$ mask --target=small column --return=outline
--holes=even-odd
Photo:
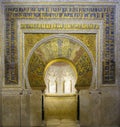
[[[45,127],[45,116],[44,113],[45,115],[44,110],[44,97],[45,91],[44,93],[46,86],[47,85],[43,85],[41,88],[42,94],[42,122],[41,127]]]
[[[80,87],[77,83],[75,86],[75,87],[77,91],[77,117],[78,125],[80,122],[80,94],[79,96]]]
[[[44,92],[42,90],[42,121],[44,121]]]
[[[79,114],[80,110],[80,106],[79,102],[80,102],[79,92],[77,92],[77,120],[80,121],[80,112]]]

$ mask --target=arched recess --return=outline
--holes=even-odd
[[[77,73],[76,69],[74,65],[71,61],[64,58],[59,58],[55,59],[49,62],[46,66],[44,70],[44,80],[46,85],[46,89],[45,92],[49,94],[49,93],[52,94],[61,94],[74,93],[76,92],[75,87],[75,86],[77,79],[78,74]]]
[[[27,58],[26,63],[26,68],[25,72],[26,78],[26,84],[27,88],[34,88],[41,89],[46,86],[45,85],[43,75],[45,67],[48,63],[54,59],[60,58],[64,58],[69,60],[75,65],[78,75],[78,79],[76,84],[76,88],[78,89],[82,88],[89,87],[95,84],[95,73],[96,67],[93,56],[91,52],[85,44],[80,40],[76,38],[66,34],[55,34],[41,40],[37,43],[34,46],[31,50]]]

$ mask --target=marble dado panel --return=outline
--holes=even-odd
[[[2,99],[2,121],[3,125],[1,126],[18,126],[19,127],[21,123],[19,122],[21,122],[20,119],[20,96],[3,96]]]
[[[36,6],[32,5],[33,6],[28,5],[24,6],[23,4],[22,7],[16,5],[14,6],[10,5],[6,5],[5,8],[5,12],[6,28],[5,33],[6,31],[5,40],[5,84],[18,84],[18,51],[17,46],[18,48],[17,39],[17,33],[16,35],[17,27],[17,20],[20,19],[41,19],[41,20],[50,18],[51,19],[76,19],[95,20],[103,20],[104,22],[104,37],[103,50],[103,54],[102,61],[103,61],[102,65],[103,71],[103,75],[102,80],[103,78],[103,84],[114,84],[115,82],[115,55],[114,51],[115,47],[114,38],[114,34],[115,14],[115,6],[113,5],[108,5],[104,6],[100,5],[92,6],[93,5],[85,6],[75,5],[77,6],[71,5],[61,5],[57,5],[57,8],[55,5],[51,5],[47,6],[45,5],[39,6],[41,5]]]
[[[80,121],[81,125],[94,127],[98,126],[97,127],[101,126],[108,127],[113,127],[119,125],[120,123],[119,118],[120,120],[120,111],[119,107],[120,105],[119,92],[118,88],[115,87],[111,88],[105,87],[100,90],[93,91],[83,90],[80,91]]]
[[[17,94],[19,93],[15,91],[11,91],[10,90],[2,92],[2,95],[0,95],[0,125],[6,127],[10,126],[13,127],[18,127],[23,126],[21,127],[29,126],[30,124],[30,94],[29,96],[28,91],[24,91],[23,93]]]
[[[31,95],[30,96],[30,125],[33,126],[40,126],[42,122],[42,92],[38,90],[33,90]]]
[[[101,120],[104,125],[110,125],[108,126],[115,125],[120,125],[120,110],[119,108],[120,104],[119,93],[119,89],[117,88],[111,88],[113,89],[108,88],[104,88],[103,90],[102,88],[101,94],[102,92],[101,97]],[[102,117],[103,116],[105,117]]]
[[[0,126],[2,126],[2,96],[0,92]],[[0,91],[1,92],[1,91]]]

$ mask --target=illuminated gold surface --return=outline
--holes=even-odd
[[[71,61],[72,64],[71,64],[73,68],[76,68],[78,76],[78,79],[76,84],[80,87],[83,86],[90,86],[92,79],[93,70],[90,58],[88,54],[84,48],[79,44],[74,42],[74,41],[64,37],[60,38],[55,37],[55,38],[50,39],[47,41],[43,43],[34,51],[32,56],[31,56],[28,68],[28,77],[31,87],[40,87],[43,85],[45,85],[44,80],[44,69],[46,72],[46,66],[50,66],[52,62],[50,61],[56,62],[63,59],[67,62],[67,61]],[[82,40],[82,41],[89,49],[93,54],[94,58],[96,57],[96,53],[95,46],[96,48],[95,41],[96,39],[95,34],[70,34],[70,35],[75,37],[78,39]],[[25,56],[28,57],[26,56],[30,53],[29,52],[37,42],[46,37],[50,35],[51,34],[25,34]],[[26,40],[27,38],[27,42]]]
[[[39,57],[39,56],[34,53],[31,58],[30,63],[29,61],[28,72],[28,76],[30,84],[32,87],[41,87],[39,86],[44,85],[44,81],[43,77],[44,67],[45,67],[43,63]]]
[[[56,96],[58,95],[52,96],[54,95],[49,95],[45,96],[45,120],[54,119],[67,119],[76,120],[77,118],[76,119],[77,115],[76,116],[77,112],[77,104],[76,95],[74,94],[72,95],[68,95],[64,96],[66,95],[61,96],[63,95],[59,96],[61,95]]]
[[[24,55],[25,61],[30,51],[36,43],[40,41],[42,39],[52,34],[24,34],[25,36],[24,35],[24,40],[25,44],[24,42],[25,52],[25,57]]]
[[[82,41],[90,50],[92,53],[95,61],[96,59],[96,34],[88,34],[84,33],[86,34],[82,33],[84,34],[68,34],[75,37]],[[30,34],[25,34],[24,38],[25,40],[25,61],[30,51],[36,43],[43,39],[44,38],[49,36],[52,34],[45,34],[47,33],[43,34],[45,33],[37,34],[32,34],[28,33]]]
[[[56,30],[60,29],[59,30],[63,29],[68,30],[72,30],[87,29],[99,29],[99,25],[95,24],[63,24],[56,23],[52,24],[21,24],[21,29],[32,29],[30,30],[35,29],[53,29],[51,30],[56,29],[54,30],[58,29]]]
[[[70,34],[70,35],[75,37],[82,41],[89,49],[92,53],[95,61],[96,61],[96,34],[92,34],[88,33],[90,34]]]

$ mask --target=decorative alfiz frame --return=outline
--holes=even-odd
[[[114,38],[115,16],[115,5],[98,5],[94,6],[90,5],[89,6],[83,5],[56,5],[48,5],[50,6],[42,5],[22,5],[22,7],[17,5],[11,6],[13,5],[6,5],[4,10],[5,16],[5,21],[6,26],[5,31],[5,84],[8,85],[14,85],[21,84],[23,77],[20,75],[24,73],[25,72],[21,72],[19,68],[23,69],[21,66],[21,56],[20,49],[18,48],[22,48],[22,56],[24,51],[20,43],[19,45],[20,40],[19,40],[21,36],[17,34],[19,33],[18,29],[18,25],[21,21],[21,25],[20,27],[23,31],[23,33],[27,31],[31,32],[35,31],[34,32],[38,31],[40,33],[50,32],[54,33],[56,30],[56,33],[62,33],[62,32],[66,33],[72,31],[72,33],[80,32],[80,31],[84,33],[87,28],[88,33],[92,33],[91,31],[95,29],[101,29],[95,26],[94,26],[90,28],[90,26],[85,28],[85,27],[79,25],[76,30],[72,25],[71,29],[66,28],[59,26],[59,28],[57,28],[58,26],[53,29],[54,28],[48,26],[45,28],[43,28],[43,25],[34,25],[37,24],[43,24],[44,21],[46,21],[46,24],[53,24],[55,20],[57,21],[61,20],[62,21],[57,24],[64,24],[64,21],[67,21],[66,25],[69,21],[74,22],[70,24],[76,24],[75,21],[80,21],[82,22],[78,24],[96,24],[98,20],[100,23],[99,27],[103,28],[103,30],[101,34],[104,35],[99,38],[99,43],[103,42],[102,43],[102,46],[99,44],[100,45],[96,56],[100,55],[100,59],[96,61],[98,66],[95,73],[102,72],[96,76],[99,77],[100,74],[101,75],[99,81],[101,82],[97,81],[101,84],[114,84],[115,82],[115,51],[114,53],[115,45]],[[42,23],[34,23],[32,22],[36,20]],[[84,21],[90,21],[90,23],[84,23]],[[32,25],[27,25],[25,29],[25,24],[34,24]],[[98,65],[98,62],[102,62],[102,64]],[[26,21],[26,23],[22,23],[24,22],[22,20]],[[49,21],[50,18],[53,22]],[[94,33],[97,33],[98,30],[97,30]],[[29,23],[27,22],[30,21]],[[102,39],[103,36],[103,41]]]

